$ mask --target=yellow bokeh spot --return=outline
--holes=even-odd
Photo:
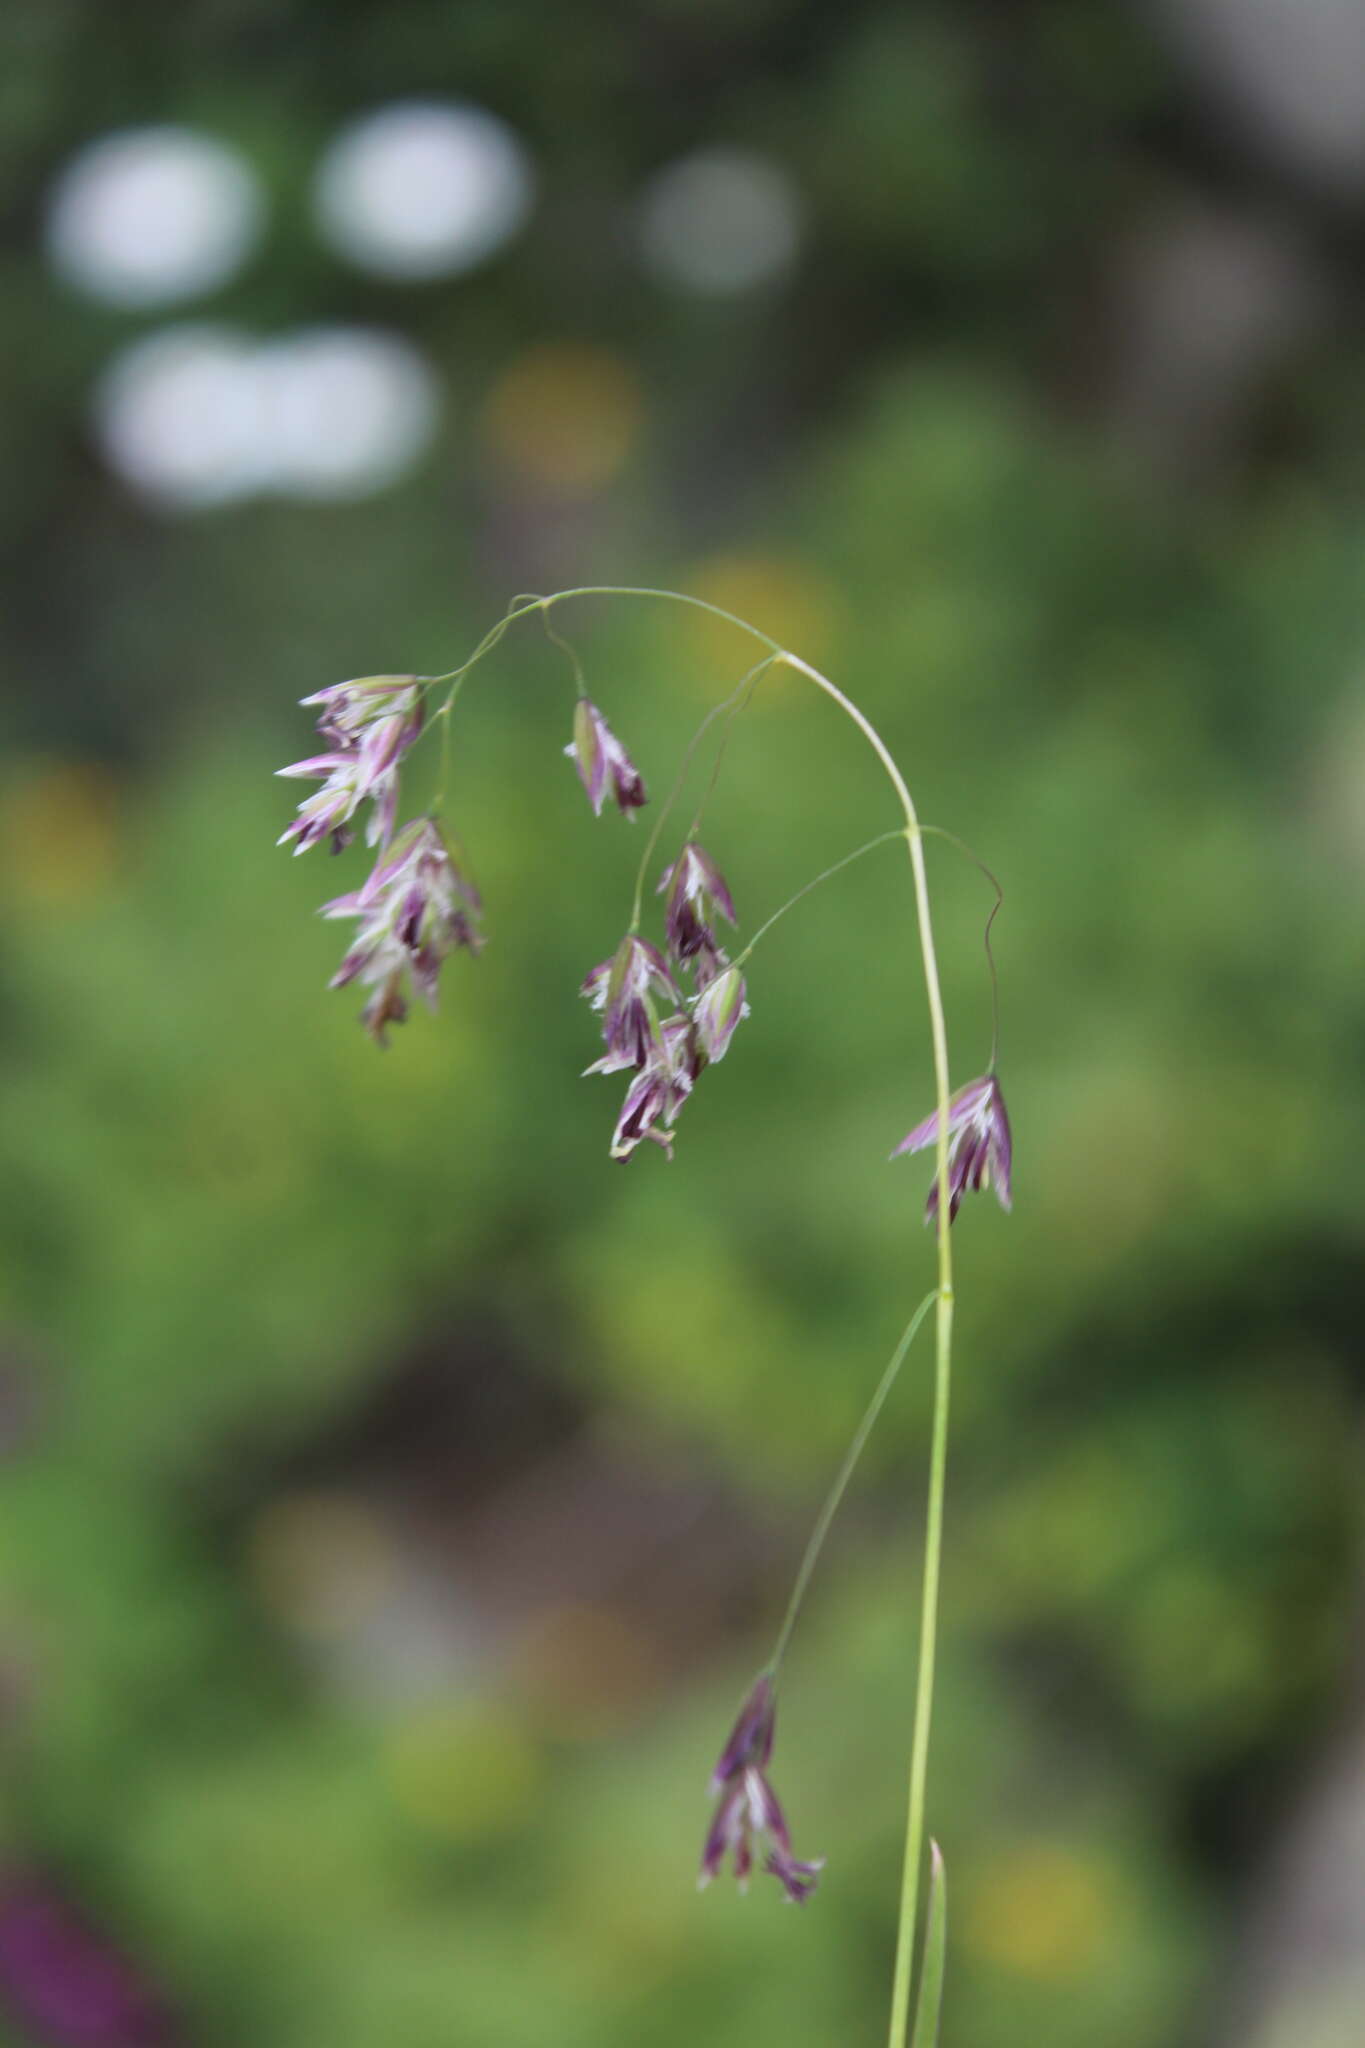
[[[397,1725],[388,1740],[384,1770],[396,1803],[412,1819],[433,1832],[458,1842],[486,1840],[518,1827],[531,1815],[541,1785],[542,1761],[536,1746],[506,1712],[472,1705],[429,1708]]]
[[[604,1608],[568,1603],[542,1609],[532,1620],[512,1655],[515,1674],[541,1725],[559,1739],[595,1740],[628,1723],[659,1681],[657,1663],[639,1629]]]
[[[116,786],[108,772],[96,764],[33,762],[7,785],[0,800],[0,857],[6,880],[6,893],[12,902],[45,911],[70,904],[83,903],[107,889],[115,873],[117,852]]]
[[[637,441],[645,408],[638,379],[630,365],[612,352],[588,346],[558,343],[538,346],[517,357],[494,384],[485,401],[482,422],[484,438],[496,461],[525,480],[554,492],[590,492],[611,481],[623,469]]]
[[[380,1516],[364,1502],[342,1494],[310,1493],[289,1496],[267,1505],[258,1516],[250,1540],[250,1567],[264,1602],[280,1621],[306,1634],[327,1640],[346,1635],[368,1621],[391,1591],[396,1575],[393,1537]]]
[[[1000,1854],[982,1873],[967,1906],[965,1935],[979,1957],[1020,1975],[1044,1981],[1061,1980],[1095,1963],[1113,1935],[1119,1908],[1110,1872],[1065,1846],[1033,1840]]]
[[[785,557],[736,554],[712,558],[687,574],[680,587],[756,627],[794,653],[820,666],[833,657],[839,632],[839,606],[832,584],[808,563]],[[701,660],[708,664],[733,664],[737,658],[747,664],[763,652],[748,636],[702,612],[689,612],[685,627]],[[757,700],[761,704],[784,681],[780,670],[767,681]]]

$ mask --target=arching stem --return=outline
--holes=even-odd
[[[946,1024],[935,946],[922,836],[915,807],[897,764],[871,722],[828,678],[799,658],[786,653],[785,660],[831,697],[865,736],[887,773],[904,812],[931,1031],[936,1093],[938,1206],[936,1218],[939,1282],[936,1300],[935,1382],[922,1589],[919,1658],[910,1771],[906,1835],[888,2048],[904,2048],[909,2024],[920,1873],[924,1852],[926,1784],[935,1677],[954,1307],[948,1185],[948,1125],[950,1092]]]
[[[499,641],[516,619],[573,599],[617,596],[679,603],[719,619],[763,644],[774,658],[808,679],[852,721],[878,758],[900,806],[912,875],[917,930],[930,1024],[937,1118],[936,1180],[938,1188],[934,1398],[922,1587],[918,1670],[911,1749],[907,1821],[888,2048],[905,2048],[909,2019],[921,1866],[924,1860],[927,1769],[934,1690],[951,1374],[954,1300],[950,1227],[948,1126],[950,1091],[947,1032],[935,945],[921,826],[911,794],[892,755],[872,722],[826,675],[748,622],[706,599],[653,587],[583,586],[514,604],[461,667],[431,681],[457,683]]]

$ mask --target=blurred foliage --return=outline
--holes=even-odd
[[[7,17],[0,80],[11,245],[0,297],[20,344],[0,373],[12,442],[3,521],[8,752],[0,777],[0,1126],[4,1131],[0,1681],[10,1728],[5,1854],[54,1871],[153,1974],[191,2041],[281,2048],[877,2038],[890,1970],[929,1386],[921,1352],[884,1419],[792,1659],[775,1770],[801,1850],[830,1865],[800,1925],[769,1896],[691,1895],[708,1768],[782,1601],[805,1525],[930,1267],[922,1162],[885,1162],[931,1093],[908,885],[890,847],[814,894],[755,954],[749,1021],[681,1119],[677,1162],[607,1163],[613,1084],[579,1080],[594,1034],[576,987],[622,931],[643,839],[612,818],[595,827],[564,762],[572,688],[563,655],[524,625],[473,676],[457,711],[453,810],[485,894],[492,943],[380,1057],[326,984],[338,937],[312,915],[362,864],[275,851],[290,800],[269,769],[307,750],[299,696],[342,674],[450,668],[522,585],[640,579],[711,595],[825,664],[883,726],[925,809],[1002,874],[1003,1075],[1016,1128],[1016,1213],[965,1212],[942,1690],[931,1804],[952,1887],[946,2040],[1153,2048],[1192,2038],[1226,1952],[1228,1913],[1345,1685],[1357,1557],[1362,979],[1354,909],[1365,779],[1360,491],[1336,431],[1355,330],[1278,372],[1245,418],[1231,468],[1174,489],[1116,444],[1072,359],[1113,240],[1173,178],[1199,176],[1185,80],[1122,9],[767,5],[555,10],[200,1],[177,11],[44,0]],[[203,124],[248,148],[278,204],[273,245],[223,303],[248,324],[356,316],[419,335],[452,393],[446,439],[420,476],[368,504],[157,519],[102,473],[83,426],[89,378],[136,322],[74,303],[45,274],[32,236],[46,179],[91,132],[165,116]],[[526,243],[462,283],[401,290],[349,278],[310,242],[301,195],[315,151],[344,114],[410,90],[467,92],[517,123],[542,160],[546,198]],[[705,829],[750,931],[805,879],[893,818],[873,764],[824,701],[774,676],[735,726]],[[799,175],[813,221],[802,275],[767,298],[707,308],[648,285],[630,265],[623,209],[660,159],[716,135],[771,149]],[[738,637],[667,607],[625,602],[556,614],[658,795],[697,722],[752,658]],[[982,879],[941,844],[932,853],[956,1070],[976,1072],[989,1041]],[[641,1495],[596,1574],[537,1505],[557,1456],[625,1472]],[[383,1405],[425,1374],[441,1401],[405,1427]],[[417,803],[437,774],[426,746],[405,771]]]

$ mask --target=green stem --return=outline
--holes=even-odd
[[[638,597],[680,603],[705,612],[731,625],[767,646],[775,657],[788,658],[778,642],[738,616],[708,601],[686,594],[658,588],[626,586],[580,586],[547,595],[528,595],[523,599],[515,599],[503,616],[482,638],[471,655],[455,669],[422,680],[430,684],[456,680],[464,675],[497,646],[513,624],[536,611],[547,611],[557,603],[585,597]]]
[[[767,1671],[775,1680],[828,1533],[860,1457],[899,1374],[901,1367],[936,1295],[933,1290],[922,1300],[899,1340],[851,1442],[807,1543]]]
[[[444,806],[449,787],[452,714],[463,683],[463,675],[459,674],[455,679],[445,700],[433,717],[441,721],[442,728],[437,789],[428,808],[433,817],[438,817]]]
[[[986,880],[994,891],[995,900],[985,922],[983,940],[992,996],[992,1029],[991,1052],[986,1072],[994,1073],[998,1061],[1000,1032],[999,985],[992,943],[992,928],[1004,902],[1004,891],[996,875],[968,844],[957,835],[939,826],[924,825],[920,828],[925,835],[942,838],[963,854]]]
[[[803,885],[760,926],[733,962],[737,968],[747,961],[759,942],[785,915],[814,890],[846,868],[881,846],[904,837],[903,829],[897,828],[879,835],[848,854]]]
[[[542,610],[542,626],[548,640],[560,648],[570,662],[577,696],[581,698],[587,695],[586,683],[580,659],[576,651],[565,637],[556,632],[551,626],[546,612]]]
[[[630,927],[631,932],[637,931],[640,922],[644,890],[648,871],[667,821],[675,806],[685,784],[696,749],[710,726],[736,704],[742,693],[772,665],[776,657],[770,654],[750,669],[726,698],[707,712],[686,746],[671,789],[663,805],[657,811],[637,872]]]
[[[719,743],[716,750],[706,788],[696,807],[687,835],[688,841],[695,841],[698,837],[704,812],[715,792],[736,718],[751,702],[759,680],[778,657],[769,656],[752,668],[718,710],[727,715]]]
[[[904,2048],[909,2022],[919,1878],[923,1852],[928,1752],[933,1705],[951,1379],[952,1300],[939,1295],[935,1370],[935,1386],[922,1591],[920,1649],[912,1748],[907,1827],[889,2039],[890,2048]],[[946,1189],[942,1178],[939,1184],[939,1216],[946,1216]]]

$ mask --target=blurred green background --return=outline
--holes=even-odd
[[[301,696],[345,675],[452,667],[517,591],[584,582],[672,584],[738,610],[832,672],[886,731],[928,818],[964,835],[1001,876],[1002,1072],[1015,1124],[1016,1210],[965,1209],[941,1683],[930,1806],[953,1892],[945,2041],[953,2048],[1355,2048],[1365,2029],[1365,1690],[1361,1652],[1361,869],[1365,856],[1365,11],[1319,1],[656,1],[636,7],[235,0],[13,0],[0,27],[4,754],[0,774],[0,1727],[0,2027],[13,2043],[347,2048],[874,2042],[885,2025],[911,1700],[930,1354],[914,1354],[838,1528],[789,1666],[775,1770],[800,1852],[829,1858],[817,1900],[798,1918],[770,1884],[693,1891],[713,1758],[774,1628],[811,1517],[900,1327],[931,1279],[923,1161],[885,1162],[932,1092],[907,880],[889,849],[818,892],[754,956],[751,1018],[681,1119],[677,1160],[607,1161],[616,1086],[578,1079],[594,1041],[576,986],[626,923],[641,833],[589,815],[568,765],[569,665],[529,624],[470,681],[456,720],[452,811],[484,889],[490,945],[378,1054],[328,980],[343,936],[313,912],[366,869],[275,849],[297,791],[270,772],[311,749]],[[808,877],[896,816],[873,761],[796,677],[769,681],[735,729],[705,827],[750,931]],[[555,615],[657,795],[698,720],[753,659],[739,637],[662,606],[581,604]],[[957,1080],[979,1071],[989,1042],[981,879],[941,845],[932,855]],[[405,774],[417,806],[437,774],[425,746]]]

